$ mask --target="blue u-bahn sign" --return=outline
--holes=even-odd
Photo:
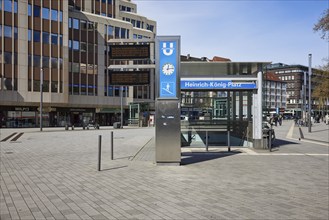
[[[158,98],[178,98],[179,85],[178,81],[179,69],[180,43],[179,38],[175,37],[166,37],[160,38],[159,36],[158,47],[159,64],[157,68],[159,73],[158,77]]]

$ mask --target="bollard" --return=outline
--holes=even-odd
[[[249,147],[249,125],[246,130],[246,137],[247,143],[247,147]]]
[[[229,153],[231,151],[230,140],[230,131],[228,131],[228,138],[227,136],[228,140],[227,138],[228,148]]]
[[[269,138],[268,136],[269,140],[268,143],[269,147],[268,145],[269,148],[270,153],[272,149],[272,129],[269,129]]]
[[[113,130],[111,133],[111,160],[113,160]]]
[[[208,130],[206,130],[206,150],[208,153]]]
[[[98,171],[101,171],[101,141],[102,137],[103,136],[99,135],[98,146]]]

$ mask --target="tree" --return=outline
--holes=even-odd
[[[326,62],[326,64],[315,71],[316,78],[315,76],[316,87],[313,89],[312,97],[317,100],[319,104],[319,108],[323,109],[328,106],[329,94],[329,58],[325,58]],[[316,32],[321,32],[321,38],[328,41],[329,43],[329,9],[325,10],[322,16],[316,24],[314,25],[313,30]]]
[[[314,24],[313,30],[316,32],[321,32],[321,38],[329,41],[329,9],[328,9],[324,11],[323,15],[315,25]]]
[[[312,93],[312,98],[318,101],[318,104],[319,110],[324,110],[327,104],[328,106],[329,94],[329,66],[328,64],[324,66],[320,68],[322,69],[315,70],[315,76],[314,80],[316,85]]]

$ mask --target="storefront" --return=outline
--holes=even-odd
[[[68,108],[44,107],[42,117],[43,127],[53,127],[69,125],[81,126],[90,120],[97,120],[95,112],[95,108]],[[13,128],[20,127],[24,128],[33,127],[40,127],[40,122],[39,107],[21,107],[1,106],[0,113],[1,128]]]
[[[0,111],[0,127],[3,128],[8,127],[6,128],[27,127],[36,127],[36,126],[39,122],[39,114],[37,110],[37,107],[19,107],[5,106],[1,106]],[[49,122],[47,114],[43,114],[44,120],[44,124],[48,124]]]

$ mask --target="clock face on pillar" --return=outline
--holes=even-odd
[[[164,75],[172,75],[175,69],[174,65],[170,63],[167,63],[162,66],[162,71]]]

